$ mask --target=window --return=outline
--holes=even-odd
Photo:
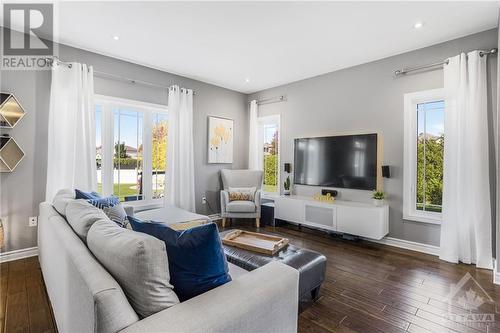
[[[153,176],[152,181],[153,199],[162,198],[165,194],[165,178],[167,141],[168,129],[167,114],[155,113],[153,118],[152,141],[152,168]]]
[[[445,110],[444,93],[442,89],[432,90],[408,94],[405,95],[405,136],[404,159],[404,219],[432,223],[440,223],[442,211],[443,168],[444,154],[444,122]]]
[[[280,116],[269,116],[267,117],[262,117],[258,118],[260,155],[264,172],[263,192],[268,193],[278,193],[280,189],[279,182],[280,184],[279,168],[280,165],[279,156]]]
[[[104,96],[97,96],[95,105],[96,119],[96,156],[98,192],[104,195],[114,194],[122,201],[134,204],[150,204],[161,203],[161,199],[165,194],[165,180],[168,122],[167,108],[163,106],[141,102]]]

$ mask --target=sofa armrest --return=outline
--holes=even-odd
[[[229,202],[229,195],[228,191],[224,190],[221,190],[220,195],[221,209],[221,213],[225,213],[226,211],[226,207]]]
[[[224,285],[184,302],[162,311],[133,324],[120,332],[125,333],[162,332],[187,332],[238,333],[297,332],[298,304],[298,284],[299,274],[297,270],[278,262],[272,262],[258,269],[252,271]]]

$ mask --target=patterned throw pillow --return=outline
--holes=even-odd
[[[123,204],[118,204],[113,206],[105,207],[103,209],[104,213],[113,221],[122,227],[126,227],[128,222],[127,218],[127,214],[122,205]]]
[[[229,197],[229,201],[254,201],[256,187],[240,188],[235,188],[229,187],[228,189]]]
[[[119,204],[120,202],[118,197],[114,196],[109,196],[111,197],[100,198],[90,199],[86,200],[91,204],[98,208],[102,209],[105,207],[111,207]]]

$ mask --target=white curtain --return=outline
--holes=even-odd
[[[52,72],[52,77],[49,114],[46,200],[51,201],[58,190],[66,188],[76,188],[86,191],[96,191],[96,166],[95,155],[96,151],[95,136],[95,115],[93,99],[93,69],[84,64],[72,63],[70,66],[62,65],[54,65]]]
[[[168,192],[165,198],[167,204],[170,204],[189,211],[194,212],[195,208],[194,164],[193,139],[193,91],[175,86],[171,86],[168,91],[168,115],[169,119],[167,157],[167,183],[166,185]]]
[[[258,105],[257,100],[253,100],[250,102],[249,125],[249,169],[254,170],[261,170],[262,166],[260,162],[259,154],[258,123]]]
[[[440,258],[447,261],[454,262],[472,263],[481,268],[492,268],[491,217],[488,144],[486,54],[482,57],[477,50],[467,54],[463,53],[450,59],[448,65],[444,65],[444,85],[446,97],[445,108],[444,182],[443,187],[443,220],[441,228],[440,253]]]

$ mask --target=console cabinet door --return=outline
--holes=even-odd
[[[303,223],[304,217],[304,205],[302,200],[297,200],[289,198],[281,198],[275,198],[275,218],[291,222]]]
[[[353,206],[339,206],[337,209],[337,232],[346,233],[374,239],[382,239],[388,232],[388,207],[364,207],[363,209]]]
[[[329,230],[336,231],[336,207],[333,205],[318,204],[310,203],[304,203],[304,223],[308,225],[315,226],[321,228],[325,228]]]

